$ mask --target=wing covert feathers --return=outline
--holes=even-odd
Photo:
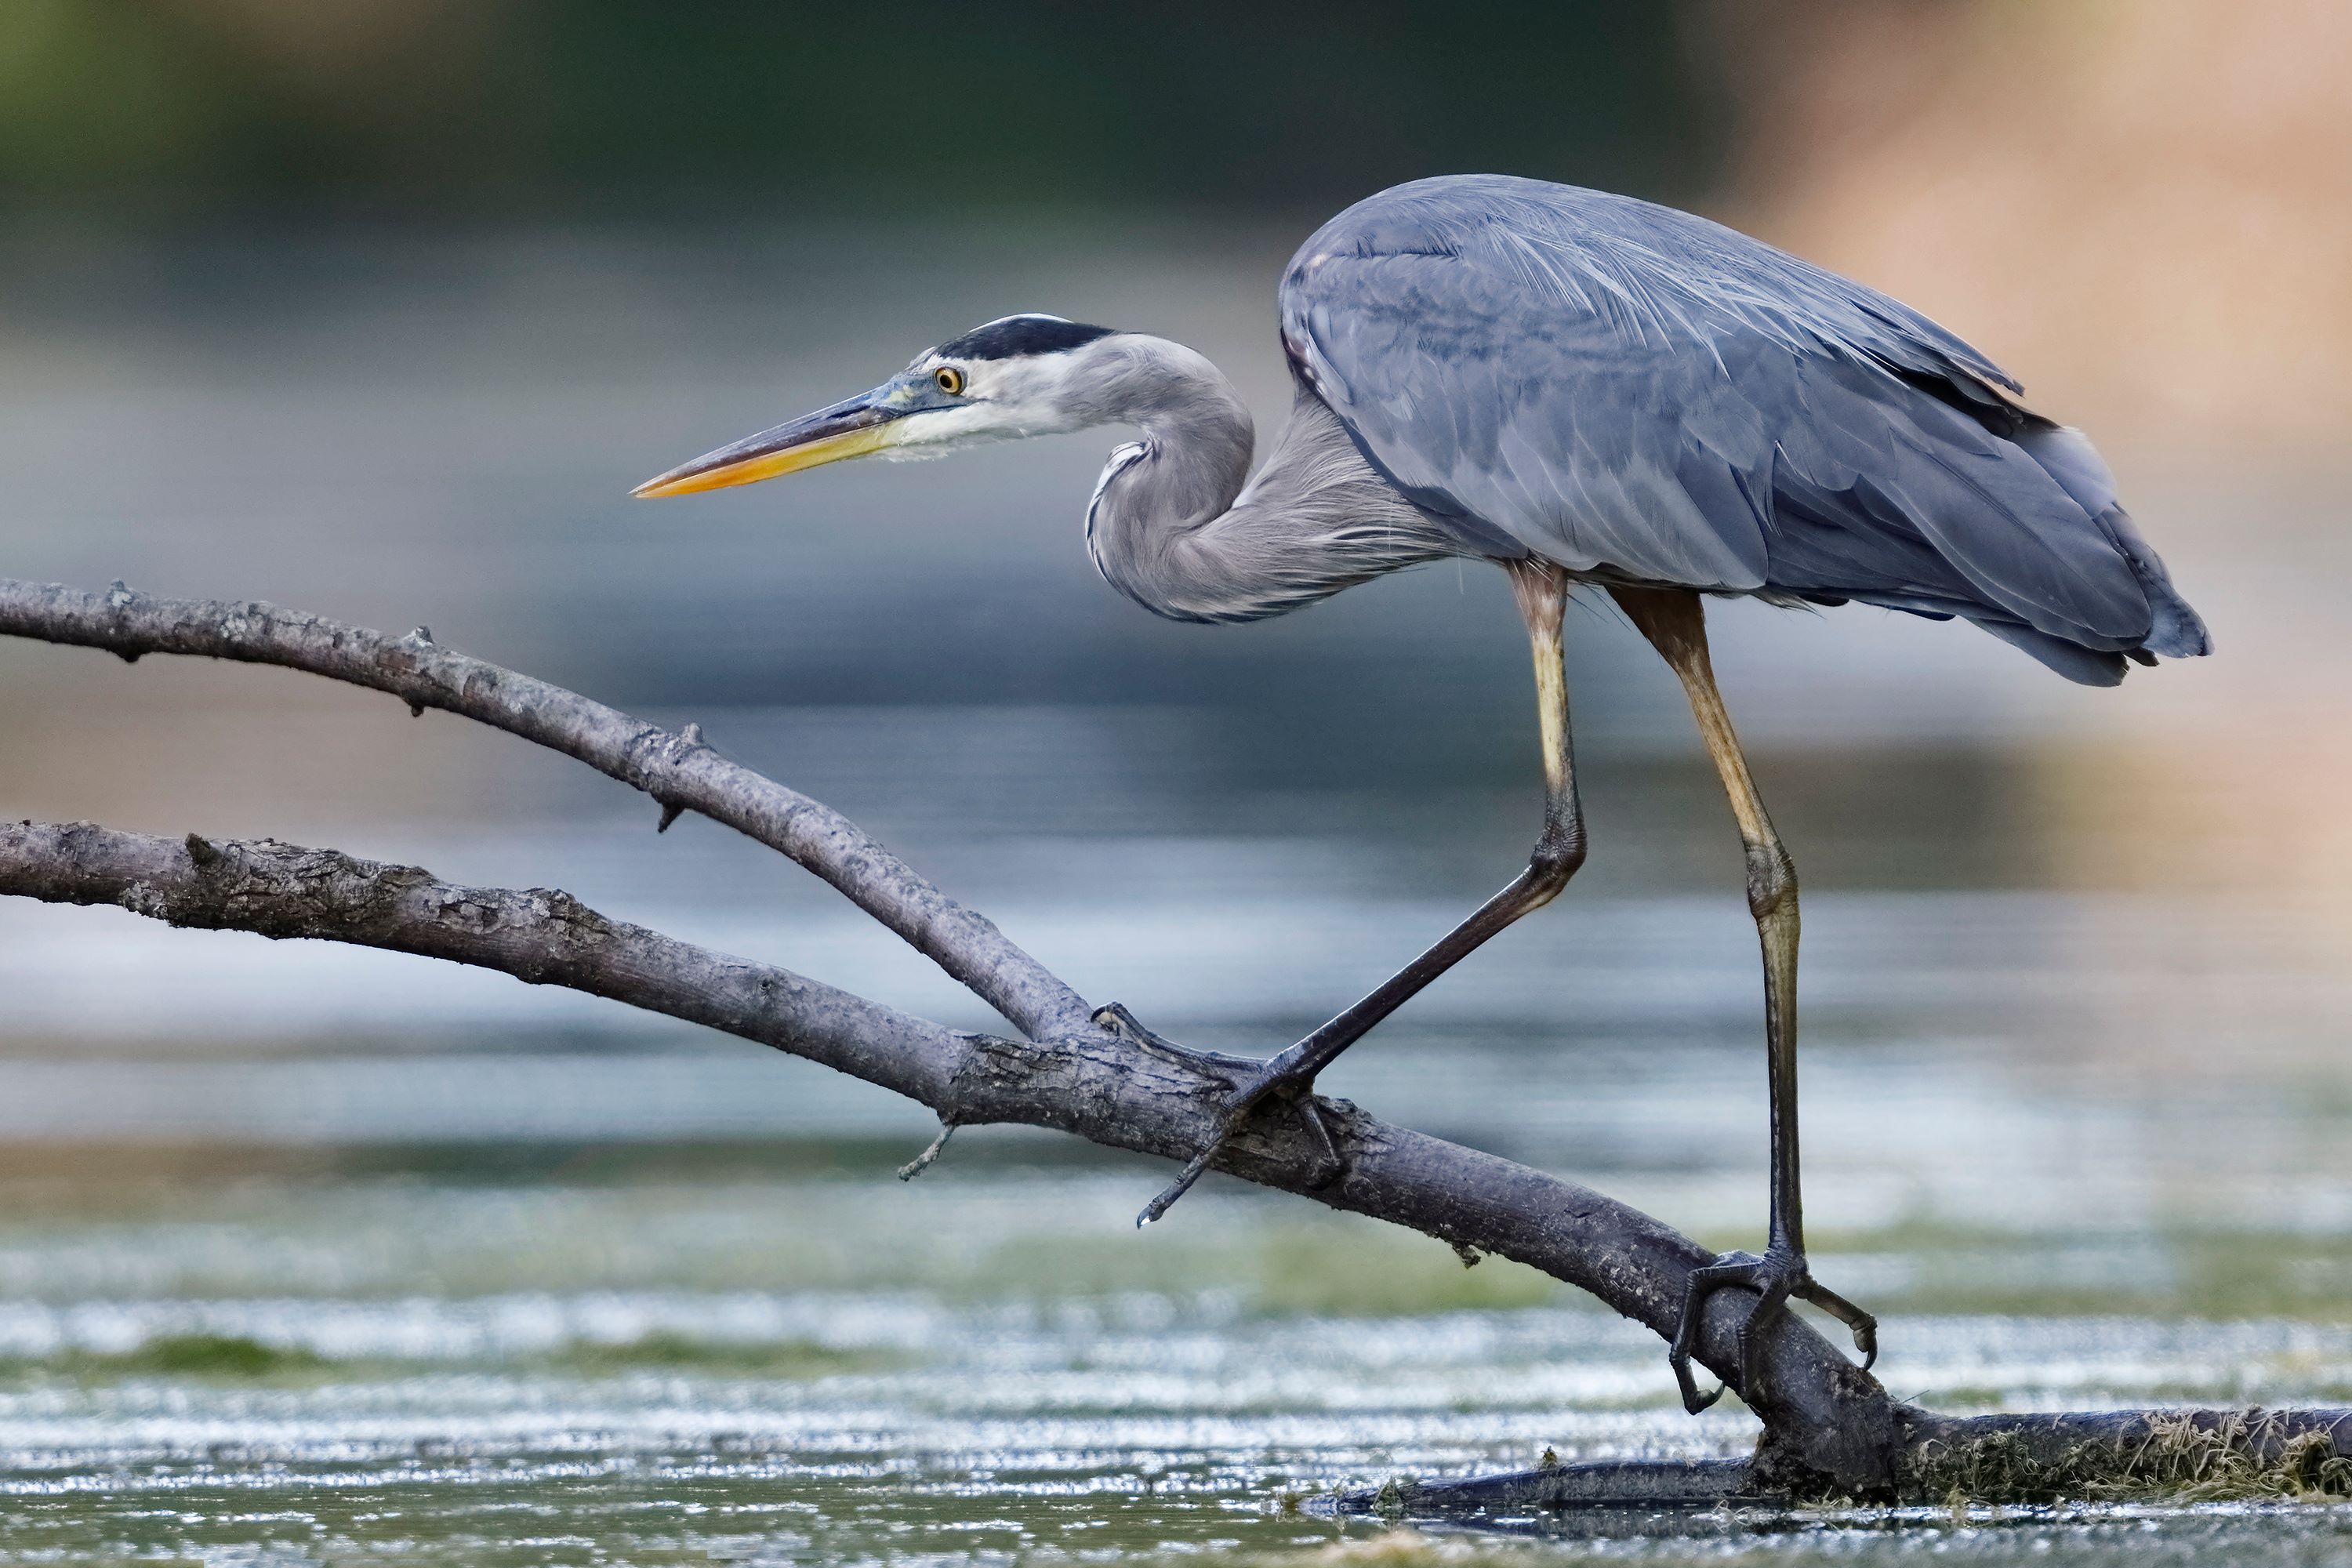
[[[1285,342],[1303,380],[1339,416],[1374,464],[1420,507],[1587,574],[1710,591],[1863,602],[1973,620],[2074,680],[2112,685],[2135,650],[2187,658],[2210,648],[2204,629],[2116,498],[2113,479],[2087,440],[2014,402],[2017,383],[1978,350],[1900,302],[1706,219],[1618,195],[1501,176],[1456,176],[1399,186],[1348,209],[1310,237],[1287,269],[1280,296]]]

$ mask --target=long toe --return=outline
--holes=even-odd
[[[1195,1184],[1223,1141],[1222,1134],[1215,1142],[1194,1156],[1173,1181],[1139,1211],[1135,1223],[1139,1229],[1156,1223]]]
[[[1803,1268],[1801,1258],[1790,1263],[1769,1258],[1758,1268],[1759,1297],[1738,1329],[1737,1342],[1741,1366],[1743,1396],[1752,1406],[1762,1398],[1765,1382],[1764,1351],[1773,1322],[1782,1311]]]
[[[1713,1263],[1693,1271],[1687,1281],[1678,1322],[1669,1357],[1686,1411],[1696,1415],[1719,1400],[1727,1384],[1720,1384],[1710,1394],[1699,1394],[1690,1366],[1704,1330],[1705,1310],[1709,1299],[1720,1289],[1749,1286],[1763,1260],[1749,1253],[1735,1252],[1719,1256]]]
[[[1868,1371],[1874,1366],[1878,1349],[1874,1317],[1834,1292],[1809,1279],[1799,1292],[1801,1298],[1820,1308],[1849,1328],[1856,1350],[1864,1355],[1864,1370]]]
[[[1184,1055],[1183,1048],[1146,1026],[1122,1003],[1112,1002],[1097,1009],[1090,1017],[1094,1024],[1153,1054],[1171,1060]]]
[[[1186,1165],[1178,1176],[1137,1215],[1139,1228],[1155,1223],[1195,1184],[1216,1154],[1263,1101],[1279,1091],[1286,1098],[1296,1098],[1308,1131],[1318,1140],[1332,1180],[1337,1178],[1339,1157],[1318,1111],[1312,1106],[1312,1076],[1299,1071],[1287,1061],[1287,1052],[1262,1064],[1234,1085],[1223,1106],[1216,1131]]]

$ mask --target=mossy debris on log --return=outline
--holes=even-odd
[[[2334,1432],[2289,1414],[2252,1410],[2154,1412],[2126,1418],[2103,1430],[2084,1431],[2079,1420],[1956,1423],[1953,1436],[1929,1436],[1907,1447],[1902,1457],[1901,1488],[1906,1495],[1963,1506],[1973,1503],[2034,1503],[2070,1500],[2161,1499],[2177,1501],[2260,1500],[2330,1501],[2352,1499],[2352,1457]]]

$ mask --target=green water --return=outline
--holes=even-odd
[[[1994,1562],[2352,1563],[2352,1506],[2228,1504],[2032,1510],[1572,1517],[1480,1534],[1327,1517],[1316,1500],[1335,1490],[1583,1458],[1740,1456],[1756,1426],[1738,1407],[1685,1415],[1656,1339],[1542,1276],[1491,1258],[1470,1268],[1432,1239],[1215,1178],[1149,1232],[1131,1224],[1163,1169],[1022,1129],[965,1129],[917,1182],[891,1174],[934,1131],[922,1111],[771,1053],[635,1026],[531,1032],[493,1010],[458,1035],[18,1050],[0,1118],[0,1563],[899,1563],[959,1568],[1030,1562],[1877,1561],[1927,1553]],[[1950,1412],[2352,1401],[2352,1097],[2342,1094],[2325,907],[2026,895],[1816,896],[1806,1123],[1815,1270],[1882,1316],[1881,1376],[1895,1393]],[[1758,1072],[1739,910],[1676,897],[1588,900],[1341,1065],[1329,1087],[1419,1125],[1588,1180],[1720,1246],[1753,1245],[1763,1188]],[[1161,934],[1285,927],[1302,963],[1354,963],[1357,931],[1422,921],[1437,904],[1368,908],[1284,891],[1190,911]],[[273,1005],[453,1008],[419,966],[313,970]],[[16,968],[16,994],[90,994],[71,965],[172,949],[66,945]],[[1091,963],[1154,946],[1117,900],[1055,938]],[[256,987],[301,952],[258,943],[199,951],[216,973]],[[824,926],[751,929],[757,950],[826,952]],[[1562,991],[1591,1014],[1571,1023],[1492,1017]],[[1157,884],[1221,881],[1224,863],[1196,847]],[[1211,1016],[1180,1031],[1234,1049],[1254,1037]],[[84,941],[130,941],[131,917],[100,913]],[[2237,1017],[2226,1058],[2196,1048],[2222,1016]]]
[[[1684,1416],[1654,1340],[1526,1270],[1492,1259],[1468,1270],[1438,1243],[1281,1198],[1216,1187],[1142,1237],[1125,1223],[1150,1172],[1138,1163],[1039,1159],[1045,1145],[983,1132],[911,1186],[839,1148],[816,1170],[764,1168],[754,1155],[572,1153],[570,1177],[493,1172],[448,1157],[336,1172],[258,1161],[209,1181],[121,1168],[18,1177],[0,1235],[0,1562],[1003,1563],[1156,1555],[1311,1562],[1848,1561],[1927,1552],[2059,1562],[2233,1561],[2352,1562],[2352,1509],[2310,1506],[1582,1518],[1481,1536],[1318,1516],[1317,1494],[1412,1477],[1525,1467],[1548,1447],[1565,1458],[1741,1453],[1754,1425],[1738,1410]],[[2196,1282],[2185,1291],[2081,1293],[2080,1238],[1941,1228],[1823,1237],[1817,1268],[1880,1279],[1891,1385],[1951,1410],[2181,1400],[2307,1402],[2352,1394],[2352,1311],[2278,1317],[2272,1309],[2344,1258],[2284,1235],[2257,1244],[2190,1233],[2138,1236],[2142,1276]],[[2000,1305],[1955,1304],[1958,1277]]]

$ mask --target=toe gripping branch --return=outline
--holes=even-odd
[[[1704,1395],[1696,1388],[1690,1363],[1704,1328],[1706,1305],[1714,1292],[1729,1287],[1755,1290],[1759,1299],[1740,1323],[1735,1338],[1740,1369],[1739,1392],[1752,1406],[1765,1395],[1761,1352],[1767,1331],[1792,1297],[1817,1306],[1849,1328],[1866,1371],[1874,1365],[1877,1351],[1875,1318],[1811,1279],[1804,1255],[1791,1250],[1771,1249],[1763,1258],[1741,1250],[1725,1254],[1690,1275],[1670,1358],[1686,1412],[1696,1415],[1717,1403],[1729,1384],[1724,1382]]]
[[[1182,1047],[1145,1026],[1123,1004],[1112,1003],[1096,1011],[1092,1021],[1151,1055],[1223,1083],[1225,1094],[1216,1131],[1171,1182],[1137,1216],[1139,1228],[1155,1223],[1195,1184],[1215,1156],[1262,1102],[1273,1098],[1291,1106],[1317,1144],[1323,1173],[1314,1185],[1328,1185],[1345,1167],[1313,1092],[1314,1074],[1300,1066],[1296,1047],[1266,1061]]]

